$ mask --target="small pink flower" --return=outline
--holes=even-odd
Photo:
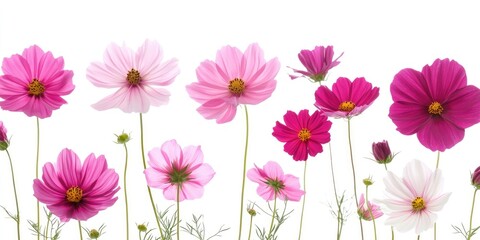
[[[59,109],[63,104],[67,103],[61,96],[70,94],[75,88],[72,82],[73,72],[69,70],[63,70],[64,62],[63,57],[54,58],[51,52],[44,52],[40,47],[33,45],[23,51],[22,55],[17,54],[13,55],[9,58],[4,58],[2,68],[4,75],[0,76],[0,97],[5,100],[0,102],[0,107],[5,110],[23,112],[28,116],[35,116],[43,119],[51,116],[53,110]]]
[[[118,108],[127,113],[133,112],[140,113],[144,113],[148,112],[150,105],[154,106],[167,105],[170,94],[168,90],[158,87],[170,85],[179,73],[176,59],[171,59],[162,63],[163,57],[163,52],[161,47],[157,41],[146,40],[142,46],[135,52],[131,49],[125,46],[119,46],[113,43],[109,45],[104,54],[104,63],[96,62],[91,63],[87,70],[87,77],[96,87],[111,88],[119,88],[116,92],[91,106],[97,110],[104,110],[112,108]]]
[[[112,206],[118,199],[114,195],[120,189],[118,185],[118,175],[113,169],[109,169],[105,157],[101,154],[97,159],[93,153],[88,155],[82,167],[79,157],[72,150],[68,149],[63,149],[59,154],[56,166],[49,162],[44,165],[42,179],[35,179],[33,185],[34,195],[40,202],[44,203],[51,212],[60,218],[60,220],[65,222],[72,219],[85,221],[94,216],[100,211]]]
[[[304,109],[299,112],[298,115],[292,111],[288,111],[284,116],[285,125],[277,121],[273,131],[272,135],[282,142],[285,142],[284,151],[293,156],[293,160],[307,160],[309,154],[312,158],[323,151],[322,144],[327,144],[330,140],[330,135],[329,131],[331,127],[332,123],[328,120],[327,116],[316,110],[310,117],[308,110]]]
[[[373,215],[373,219],[377,219],[383,215],[383,213],[378,205],[374,204],[369,201],[368,202],[368,207],[365,203],[365,201],[364,194],[361,194],[359,201],[358,208],[357,212],[359,216],[363,219],[367,221],[371,221],[372,220],[372,216],[370,215],[370,211],[371,211],[372,215]],[[367,208],[370,208],[370,210],[369,212],[369,209]]]
[[[357,78],[352,82],[347,78],[341,77],[332,85],[332,91],[325,86],[321,86],[316,90],[315,95],[316,100],[315,105],[318,109],[322,110],[328,116],[338,118],[350,118],[358,115],[368,108],[379,95],[379,87],[372,87],[372,84],[366,81],[363,77]]]
[[[263,55],[263,51],[256,43],[248,46],[244,54],[236,47],[226,46],[217,51],[216,61],[207,60],[201,63],[196,70],[198,81],[191,84],[186,87],[191,98],[202,105],[196,110],[206,119],[216,119],[216,123],[225,123],[231,121],[236,114],[238,104],[257,104],[269,98],[277,85],[274,79],[278,72],[280,67],[279,61],[275,58],[266,62]]]
[[[299,178],[289,174],[284,175],[283,171],[279,164],[273,161],[269,161],[264,165],[263,170],[255,165],[255,168],[250,169],[247,173],[247,177],[252,181],[258,183],[257,194],[261,197],[267,201],[273,200],[276,196],[277,197],[282,200],[295,201],[299,201],[305,192],[300,189],[300,185]]]
[[[169,200],[177,200],[177,188],[180,188],[179,197],[179,201],[196,199],[203,196],[204,187],[213,177],[215,173],[211,166],[207,163],[203,163],[203,153],[200,146],[188,146],[182,149],[175,140],[171,140],[164,143],[161,147],[152,149],[148,154],[150,161],[148,162],[150,166],[144,172],[146,177],[147,183],[150,187],[163,189],[164,197]]]
[[[290,75],[291,79],[295,79],[299,77],[306,77],[311,79],[315,82],[319,82],[324,80],[329,70],[341,63],[337,60],[343,55],[343,53],[334,60],[333,59],[334,52],[333,50],[333,46],[326,46],[328,47],[321,46],[317,46],[312,50],[301,50],[298,56],[299,59],[306,69],[306,71],[297,69],[291,68],[294,72],[301,75]]]

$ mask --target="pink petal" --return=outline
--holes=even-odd
[[[417,134],[417,136],[421,144],[433,151],[443,151],[451,148],[459,142],[464,138],[465,130],[457,127],[453,124],[440,118],[430,118],[428,122],[421,128]]]
[[[263,169],[268,177],[271,179],[283,181],[284,177],[284,174],[282,169],[278,163],[277,162],[269,161],[264,165]]]
[[[410,103],[418,105],[428,106],[432,101],[432,97],[428,94],[428,90],[427,84],[424,78],[421,73],[415,70],[406,68],[402,70],[394,76],[394,79],[391,84],[390,89],[393,101],[396,102],[401,102]]]
[[[79,185],[80,185],[83,190],[84,191],[88,191],[93,185],[104,171],[107,169],[107,163],[105,157],[101,154],[97,159],[93,153],[89,155],[88,155],[83,165],[81,173],[81,181]]]
[[[218,66],[217,70],[223,78],[228,81],[237,78],[241,77],[240,69],[243,55],[241,51],[234,47],[226,46],[217,51],[216,62]]]
[[[458,89],[467,86],[467,81],[466,74],[464,68],[454,60],[445,59],[441,60],[437,58],[431,66],[426,65],[422,68],[422,73],[425,78],[426,83],[431,96],[434,101],[442,102],[445,100]]]
[[[236,113],[237,106],[222,99],[214,99],[209,101],[208,101],[201,105],[197,110],[204,118],[209,119],[216,119],[216,122],[220,124],[223,123],[230,122],[235,117]]]
[[[128,82],[127,83],[126,79],[129,69],[125,72],[120,72],[102,63],[96,62],[92,62],[87,69],[87,79],[94,85],[98,87],[109,88],[116,88],[126,86]]]
[[[64,184],[65,186],[70,187],[79,186],[81,178],[82,168],[80,160],[76,153],[69,149],[65,148],[59,153],[57,160],[57,166],[59,178]]]
[[[111,43],[105,51],[104,55],[104,59],[105,65],[110,71],[115,72],[115,75],[118,76],[122,75],[126,77],[126,75],[132,68],[136,68],[139,66],[134,66],[134,54],[133,50],[129,48],[124,45],[121,47],[114,43]]]
[[[401,133],[406,135],[410,135],[416,133],[428,122],[431,117],[431,115],[426,111],[426,107],[421,105],[411,103],[401,102],[394,102],[390,108],[389,116],[397,127],[397,130]]]
[[[476,124],[480,122],[480,89],[474,86],[470,85],[457,90],[452,93],[448,101],[443,104],[444,110],[441,117],[460,128],[467,128]]]
[[[251,79],[253,75],[255,75],[258,69],[264,65],[265,65],[265,61],[263,51],[258,45],[257,43],[253,43],[248,46],[242,58],[241,63],[241,77],[244,79]]]
[[[29,83],[29,82],[33,80],[33,73],[30,68],[30,66],[27,60],[20,55],[16,54],[14,55],[13,55],[9,58],[4,58],[2,63],[2,67],[3,73],[7,76],[11,76],[16,78],[20,81],[19,84],[22,83],[25,85]]]

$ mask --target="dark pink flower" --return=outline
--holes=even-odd
[[[62,57],[54,58],[51,52],[45,52],[39,47],[35,45],[24,50],[22,55],[17,54],[13,55],[9,58],[4,58],[2,68],[4,75],[0,76],[0,97],[5,100],[0,102],[0,107],[5,110],[23,112],[28,116],[35,116],[39,118],[46,118],[51,116],[53,110],[59,109],[63,104],[67,103],[61,96],[70,94],[74,89],[72,82],[73,72],[69,70],[63,70],[64,65],[64,61]]]
[[[465,129],[480,122],[480,90],[476,87],[471,85],[467,85],[467,78],[464,68],[454,60],[445,59],[443,60],[438,59],[430,66],[428,65],[424,66],[421,72],[416,70],[407,68],[402,70],[396,74],[392,83],[390,89],[394,103],[391,105],[389,116],[397,127],[398,131],[403,134],[408,135],[416,134],[421,144],[433,151],[443,151],[454,146],[464,138]]]
[[[282,142],[285,142],[284,151],[293,156],[293,160],[307,160],[308,155],[314,157],[317,153],[321,153],[323,150],[322,144],[328,143],[330,140],[330,135],[329,131],[331,127],[332,123],[328,120],[327,116],[316,110],[310,117],[308,110],[304,109],[299,112],[298,115],[292,111],[288,111],[284,116],[285,125],[277,121],[273,131],[272,135]]]
[[[56,165],[49,162],[44,165],[42,179],[35,179],[33,184],[34,196],[41,202],[47,205],[47,208],[64,222],[74,219],[83,221],[95,216],[98,212],[111,206],[117,201],[117,197],[114,197],[115,193],[120,189],[118,185],[118,175],[113,169],[109,169],[105,158],[102,154],[97,159],[93,153],[88,156],[82,166],[78,156],[71,149],[63,149],[59,154]]]
[[[278,72],[280,67],[279,61],[275,58],[266,62],[263,55],[263,50],[256,44],[250,44],[244,53],[235,47],[225,46],[218,51],[215,62],[210,60],[203,61],[196,70],[198,81],[187,86],[187,91],[192,99],[193,99],[202,105],[197,110],[201,115],[207,119],[216,119],[216,123],[225,123],[231,121],[236,114],[238,104],[257,104],[269,98],[275,89],[277,83],[274,79]]]
[[[381,164],[390,163],[393,159],[394,155],[393,155],[389,146],[388,141],[384,140],[382,142],[372,143],[372,150],[374,157],[375,161],[376,161]]]
[[[479,168],[478,166],[472,175],[471,178],[472,178],[471,181],[472,185],[479,189],[480,189],[480,165]]]
[[[0,123],[0,151],[6,150],[7,149],[9,145],[9,141],[7,137],[7,130],[4,126],[3,122],[1,120]]]
[[[379,87],[372,87],[372,84],[366,81],[363,77],[357,78],[352,82],[347,78],[341,77],[332,85],[332,91],[325,86],[321,86],[316,90],[315,95],[316,100],[315,105],[318,109],[322,110],[327,116],[338,118],[349,118],[361,114],[364,110],[368,108],[379,95]]]
[[[379,205],[374,204],[369,201],[368,202],[368,207],[365,203],[364,193],[360,195],[359,202],[357,212],[359,216],[363,219],[367,221],[371,221],[373,219],[376,219],[382,216],[383,216],[383,212],[381,210]],[[372,216],[370,213],[371,210]],[[368,208],[370,208],[370,212],[369,210]],[[373,214],[373,218],[372,217]]]
[[[207,163],[203,163],[203,153],[200,146],[188,146],[182,149],[175,140],[171,140],[164,143],[161,147],[152,149],[148,154],[150,161],[148,162],[150,166],[144,172],[146,177],[147,183],[150,187],[163,189],[163,194],[167,200],[177,200],[177,188],[180,188],[179,197],[179,201],[195,199],[199,198],[203,195],[204,187],[213,177],[215,173],[211,166]]]
[[[299,201],[304,194],[304,191],[300,189],[300,183],[298,178],[290,174],[284,174],[282,169],[278,163],[270,161],[264,165],[263,169],[256,166],[247,172],[247,176],[250,180],[259,184],[257,190],[257,194],[261,197],[267,201],[273,200],[276,197],[282,200],[295,201]]]
[[[291,68],[294,72],[301,75],[290,75],[291,79],[295,79],[299,77],[306,77],[311,79],[315,82],[323,81],[327,74],[330,69],[336,66],[340,63],[338,60],[343,54],[343,53],[334,60],[333,59],[334,52],[333,50],[333,46],[326,46],[328,47],[321,46],[317,46],[312,50],[301,50],[298,56],[299,59],[306,69],[306,71],[297,69]]]

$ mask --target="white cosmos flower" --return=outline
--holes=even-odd
[[[437,212],[441,210],[449,198],[451,193],[443,193],[443,178],[440,170],[434,172],[418,160],[413,160],[405,166],[402,179],[389,171],[384,179],[386,190],[386,199],[381,201],[385,206],[384,211],[388,217],[385,222],[385,224],[394,226],[399,232],[405,232],[414,229],[417,235],[432,227],[437,218]]]

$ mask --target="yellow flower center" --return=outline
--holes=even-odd
[[[82,200],[83,190],[76,186],[68,189],[66,193],[66,198],[68,202],[73,203],[78,203]]]
[[[311,136],[311,134],[309,130],[305,128],[304,128],[300,130],[298,134],[298,138],[302,141],[304,142],[308,140]]]
[[[33,81],[32,82],[28,84],[28,93],[31,95],[35,96],[39,96],[44,93],[45,89],[44,85],[41,83],[40,83],[38,79],[33,79]]]
[[[423,198],[421,197],[416,197],[412,202],[412,207],[414,212],[418,212],[424,209],[425,209],[425,203]]]
[[[351,101],[345,101],[341,103],[340,102],[339,109],[341,111],[349,112],[351,111],[355,108],[355,104]]]
[[[135,69],[132,68],[128,73],[127,76],[126,80],[132,85],[138,85],[142,80],[142,79],[139,72]]]
[[[235,79],[229,81],[228,89],[232,94],[237,95],[237,96],[242,94],[245,88],[245,84],[243,80],[239,78],[235,78]]]
[[[436,101],[435,101],[431,103],[428,108],[428,112],[433,115],[441,115],[441,113],[442,113],[444,109],[440,103]]]

